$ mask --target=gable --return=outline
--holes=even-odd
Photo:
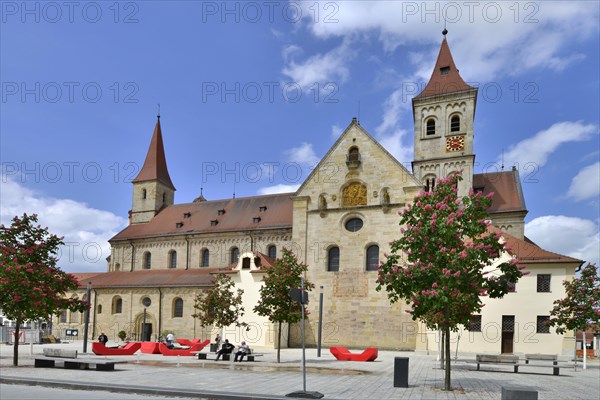
[[[338,208],[349,204],[344,204],[344,197],[348,201],[348,189],[358,193],[361,199],[366,196],[366,205],[380,204],[386,195],[388,202],[401,203],[411,199],[421,188],[421,184],[416,178],[353,119],[352,123],[346,129],[296,192],[295,197],[309,197],[313,205],[319,207],[318,201],[321,197],[321,207]]]

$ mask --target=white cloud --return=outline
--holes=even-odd
[[[281,184],[277,184],[277,185],[261,188],[258,190],[258,194],[261,195],[274,194],[283,193],[294,192],[298,189],[300,185],[299,184],[293,185]]]
[[[380,144],[389,152],[400,162],[405,165],[410,172],[410,162],[413,158],[413,150],[412,146],[402,146],[403,140],[407,134],[407,131],[403,130],[397,130],[390,134],[380,135],[379,140]]]
[[[599,266],[600,250],[600,234],[598,224],[590,220],[574,217],[549,215],[536,218],[525,225],[525,229],[526,235],[543,248],[550,251],[598,264]]]
[[[540,166],[545,164],[549,156],[563,144],[574,141],[584,141],[590,139],[593,134],[597,134],[598,129],[595,125],[589,124],[585,125],[580,122],[571,122],[567,121],[553,124],[550,128],[539,132],[533,136],[520,142],[515,145],[511,146],[504,156],[504,163],[508,166],[517,165],[521,167],[529,163],[533,163]]]
[[[42,193],[31,190],[21,185],[8,176],[2,175],[2,189],[0,193],[0,221],[5,225],[10,225],[12,217],[25,213],[38,215],[40,225],[47,226],[50,232],[64,237],[65,246],[61,248],[61,256],[58,266],[66,272],[87,272],[106,271],[106,258],[110,253],[110,247],[107,241],[127,225],[127,220],[110,212],[91,208],[87,204],[68,199],[58,199],[45,197]]]
[[[300,146],[285,151],[286,156],[288,157],[290,161],[305,165],[316,165],[320,160],[315,153],[311,143],[302,142]]]
[[[509,2],[464,3],[460,2],[417,2],[357,1],[353,2],[320,2],[318,6],[313,2],[299,3],[304,7],[303,12],[311,32],[318,38],[352,37],[374,33],[385,51],[391,52],[406,44],[432,45],[431,49],[411,58],[422,60],[417,64],[418,76],[428,80],[439,45],[444,19],[448,21],[449,39],[455,59],[461,60],[465,75],[471,79],[483,82],[497,79],[499,75],[509,74],[513,75],[536,69],[562,70],[570,64],[582,60],[585,56],[572,50],[573,45],[597,34],[597,23],[599,16],[599,7],[597,2],[580,1],[524,2],[517,3]]]
[[[597,201],[600,195],[600,162],[595,162],[597,163],[588,166],[579,171],[579,172],[572,180],[567,196],[578,201],[589,199],[593,199]]]
[[[314,55],[305,60],[300,62],[296,62],[296,57],[301,53],[301,49],[297,45],[292,45],[285,48],[283,53],[284,59],[287,65],[283,68],[282,73],[290,78],[305,90],[310,90],[315,88],[317,83],[320,90],[327,90],[326,85],[332,83],[339,86],[348,79],[350,75],[347,63],[354,57],[354,53],[350,45],[350,40],[344,40],[341,45],[326,53]]]
[[[333,140],[337,140],[340,137],[344,130],[340,125],[336,124],[331,126],[331,135],[333,139]]]

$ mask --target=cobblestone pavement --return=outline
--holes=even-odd
[[[377,361],[366,363],[336,361],[326,348],[319,359],[316,349],[306,349],[306,390],[323,393],[327,399],[500,399],[502,386],[529,386],[538,390],[540,399],[600,399],[600,361],[591,359],[585,371],[580,368],[575,371],[571,362],[563,361],[559,377],[552,375],[552,367],[521,367],[519,373],[512,373],[512,366],[487,366],[481,371],[475,371],[475,364],[467,362],[475,356],[465,356],[452,364],[452,392],[442,391],[444,375],[433,355],[424,355],[408,352],[380,351]],[[256,349],[263,355],[254,362],[235,363],[228,361],[199,360],[194,357],[167,357],[160,355],[139,354],[115,358],[127,360],[127,364],[117,364],[115,371],[106,372],[91,370],[66,370],[62,368],[33,368],[33,359],[46,347],[83,350],[82,342],[64,344],[20,346],[19,367],[12,367],[12,346],[0,345],[0,381],[2,385],[13,383],[42,384],[50,386],[80,388],[87,390],[110,390],[131,393],[162,394],[192,398],[280,398],[289,393],[303,388],[301,349],[282,349],[280,364],[276,363],[276,351],[272,349]],[[409,357],[409,388],[393,388],[394,357]],[[92,354],[85,357],[97,357]]]

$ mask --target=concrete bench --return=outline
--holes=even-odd
[[[48,348],[44,348],[43,351],[43,355],[47,357],[64,358],[77,358],[77,354],[78,354],[77,350],[62,349]]]
[[[97,371],[113,371],[115,368],[115,364],[120,363],[127,363],[127,361],[123,360],[99,359],[67,358],[39,356],[35,358],[34,363],[35,368],[53,368],[57,366],[57,363],[62,363],[62,367],[66,369],[80,369],[89,370],[90,365],[94,365]]]
[[[532,361],[552,361],[554,366],[558,364],[558,356],[554,354],[542,354],[536,353],[538,354],[525,354],[525,364],[529,364],[530,359]]]
[[[518,356],[502,354],[503,355],[499,355],[478,354],[476,357],[477,371],[479,371],[482,364],[493,364],[508,365],[512,365],[516,367],[514,372],[518,372],[518,366],[519,360]]]

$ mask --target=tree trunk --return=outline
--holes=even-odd
[[[277,350],[277,363],[280,363],[280,358],[281,340],[281,332],[282,324],[280,320],[278,330]]]
[[[586,370],[587,366],[587,350],[586,335],[585,326],[582,332],[583,346],[583,370]]]
[[[19,338],[21,321],[17,319],[16,321],[16,325],[14,334],[13,353],[13,364],[14,366],[18,366],[18,357],[19,345],[18,340]]]
[[[446,365],[445,372],[445,390],[450,392],[451,388],[451,362],[450,335],[450,328],[448,324],[446,324],[445,329],[445,361]]]
[[[445,331],[441,331],[440,338],[440,369],[445,369]]]

